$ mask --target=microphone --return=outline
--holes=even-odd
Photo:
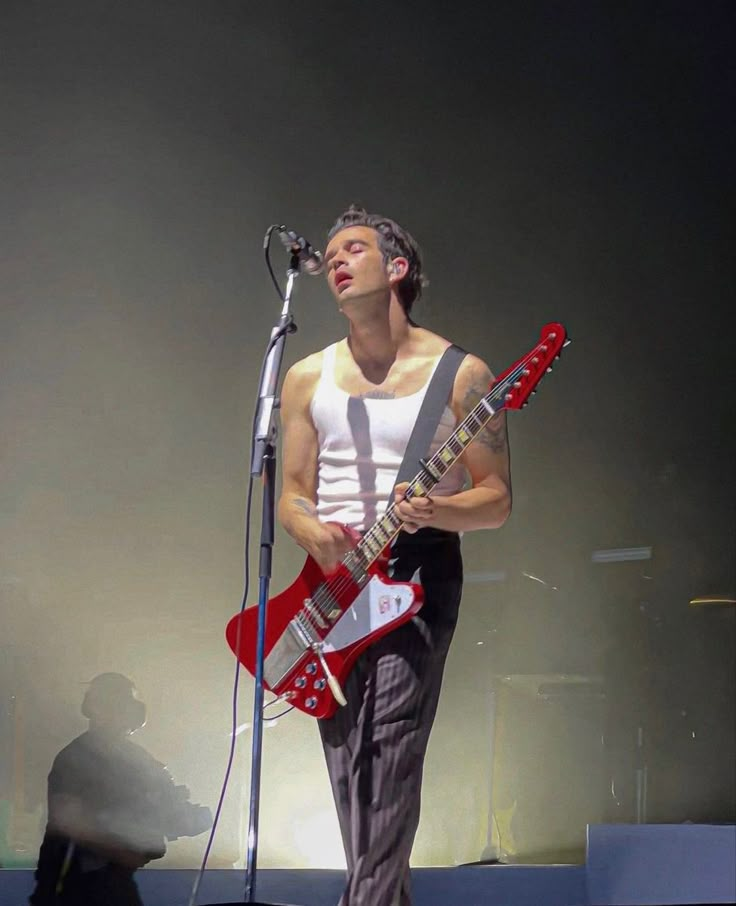
[[[279,236],[285,248],[293,255],[297,255],[307,274],[316,275],[321,273],[324,266],[322,253],[314,248],[304,237],[289,229],[282,224],[278,229]]]

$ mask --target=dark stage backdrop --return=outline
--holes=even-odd
[[[200,802],[215,804],[229,747],[232,664],[223,628],[241,601],[249,429],[260,356],[280,308],[262,263],[261,240],[268,223],[286,221],[320,245],[333,218],[353,200],[402,222],[421,242],[431,283],[415,317],[502,369],[533,345],[543,322],[563,320],[575,340],[528,410],[510,417],[515,512],[503,530],[465,536],[467,587],[428,760],[415,864],[448,864],[491,857],[535,861],[581,854],[586,821],[734,819],[733,605],[690,606],[695,595],[734,594],[733,218],[734,134],[733,3],[494,2],[455,9],[424,4],[88,3],[50,3],[4,2],[0,16],[0,554],[1,864],[33,864],[43,825],[46,777],[53,755],[85,726],[79,711],[84,682],[103,670],[132,676],[149,707],[149,724],[136,736]],[[315,726],[293,714],[265,730],[260,864],[275,866],[332,866],[343,862]],[[252,683],[243,680],[239,754],[211,864],[232,865],[243,851]],[[289,339],[286,365],[343,335],[344,326],[321,280],[303,279],[293,309],[300,331]],[[284,588],[301,564],[301,554],[278,532],[273,590]],[[204,845],[201,838],[172,843],[166,865],[195,865]],[[596,551],[633,549],[646,559],[597,563]],[[647,800],[635,793],[647,768]]]

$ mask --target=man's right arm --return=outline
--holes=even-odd
[[[311,555],[325,572],[331,572],[354,543],[335,523],[321,523],[317,517],[318,437],[310,412],[311,401],[319,378],[319,357],[315,355],[296,363],[287,373],[281,393],[282,459],[282,490],[279,501],[278,514],[282,525],[304,550]]]

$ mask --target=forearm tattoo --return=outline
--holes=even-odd
[[[507,432],[505,412],[500,412],[493,416],[484,428],[478,435],[478,442],[489,448],[495,454],[504,454],[507,449]],[[468,413],[474,409],[482,398],[487,394],[488,390],[487,386],[474,380],[466,392],[463,403],[464,412]]]
[[[293,504],[310,516],[317,516],[317,509],[313,502],[303,498],[294,498],[292,501]]]

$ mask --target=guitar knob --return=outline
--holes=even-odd
[[[307,682],[305,677],[301,676],[295,680],[295,687],[301,689],[305,688]]]
[[[312,709],[316,708],[318,701],[316,697],[312,696],[305,700],[305,708]]]
[[[326,681],[323,677],[319,679],[315,680],[313,686],[315,690],[320,691],[324,690],[326,686]]]
[[[317,666],[316,662],[311,662],[306,665],[306,673],[311,675],[315,674],[317,670]]]

